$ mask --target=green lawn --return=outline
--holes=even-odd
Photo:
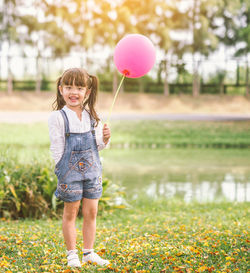
[[[189,203],[176,199],[165,199],[151,200],[150,197],[141,196],[136,200],[130,200],[130,206],[124,209],[116,209],[109,211],[103,211],[97,217],[97,230],[95,248],[100,255],[113,262],[107,272],[218,272],[247,272],[247,256],[249,248],[249,203],[228,202],[200,203],[193,201]],[[147,151],[155,155],[159,164],[159,169],[168,164],[192,169],[204,166],[230,168],[236,167],[249,168],[249,154],[250,136],[250,122],[173,122],[163,121],[121,122],[111,123],[112,135],[112,142],[115,147],[122,145],[170,145],[163,155],[162,149],[149,150],[144,149],[122,150],[124,156],[120,156],[121,150],[117,149],[105,150],[101,152],[104,158],[104,169],[107,161],[112,168],[132,166],[129,162],[134,154],[132,161],[140,167],[148,168],[157,161],[151,156],[147,156]],[[65,248],[61,228],[61,220],[47,219],[34,220],[30,219],[15,221],[2,218],[0,222],[0,272],[71,272],[66,266]],[[0,141],[1,161],[8,163],[8,159],[14,160],[20,165],[30,163],[53,167],[54,163],[49,154],[49,140],[47,124],[42,123],[27,125],[0,124]],[[88,265],[79,270],[72,270],[76,272],[98,272],[106,269],[93,265]],[[82,242],[81,228],[82,220],[79,216],[77,222],[78,242],[77,246],[81,254]],[[205,149],[192,149],[194,145],[210,147]],[[182,149],[177,149],[178,145],[185,145],[190,148]],[[217,149],[229,145],[232,149]]]
[[[99,255],[110,260],[112,264],[106,272],[243,272],[247,272],[247,249],[249,249],[249,237],[248,233],[249,223],[249,207],[247,203],[186,203],[176,200],[146,200],[140,199],[131,203],[129,208],[121,210],[115,210],[97,217],[97,228],[96,239],[94,248]],[[65,249],[61,228],[61,221],[48,219],[16,221],[12,221],[1,219],[0,228],[0,239],[1,243],[0,262],[1,272],[72,272],[67,271]],[[78,236],[77,245],[81,259],[82,253],[82,236],[81,231],[82,219],[79,215],[76,223]],[[105,268],[89,264],[73,272],[95,272],[104,271]]]
[[[125,121],[117,122],[111,122],[112,139],[111,137],[111,147],[116,148],[122,147],[139,148],[159,147],[164,148],[182,147],[193,148],[201,147],[202,148],[250,148],[250,122],[245,121],[241,122],[207,122],[155,121]],[[31,161],[37,158],[41,161],[47,162],[50,157],[49,150],[50,141],[49,143],[48,127],[46,123],[24,124],[8,124],[0,123],[0,151],[6,150],[22,162]]]

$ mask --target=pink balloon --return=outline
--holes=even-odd
[[[119,72],[129,78],[137,78],[142,76],[149,72],[155,63],[156,55],[155,49],[153,44],[146,36],[139,34],[129,34],[120,40],[117,44],[114,53],[114,62]]]

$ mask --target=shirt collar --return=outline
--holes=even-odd
[[[64,105],[64,107],[62,109],[70,113],[75,113],[77,116],[76,112],[67,107],[67,105]],[[84,108],[82,112],[86,111],[85,110]]]

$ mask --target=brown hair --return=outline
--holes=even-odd
[[[94,126],[97,126],[100,120],[94,108],[96,103],[97,96],[98,90],[98,80],[96,76],[90,75],[89,75],[85,69],[79,68],[70,68],[65,71],[57,80],[57,93],[56,100],[52,103],[53,110],[58,110],[62,109],[65,104],[66,104],[60,92],[59,87],[59,86],[68,85],[73,85],[86,87],[91,90],[90,94],[87,100],[83,103],[82,108],[83,110],[87,105],[89,109],[86,109],[90,114],[92,118],[96,119],[96,125]]]

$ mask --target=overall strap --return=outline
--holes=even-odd
[[[89,111],[87,109],[86,111],[88,112],[90,119],[91,127],[91,131],[94,136],[95,132],[94,127],[95,123],[95,119],[93,118],[92,117]]]
[[[65,136],[68,137],[70,133],[69,126],[69,122],[66,114],[64,110],[62,108],[60,111],[64,120],[65,130]]]
[[[91,117],[90,116],[91,126],[91,130],[94,130],[95,123],[95,119]]]

